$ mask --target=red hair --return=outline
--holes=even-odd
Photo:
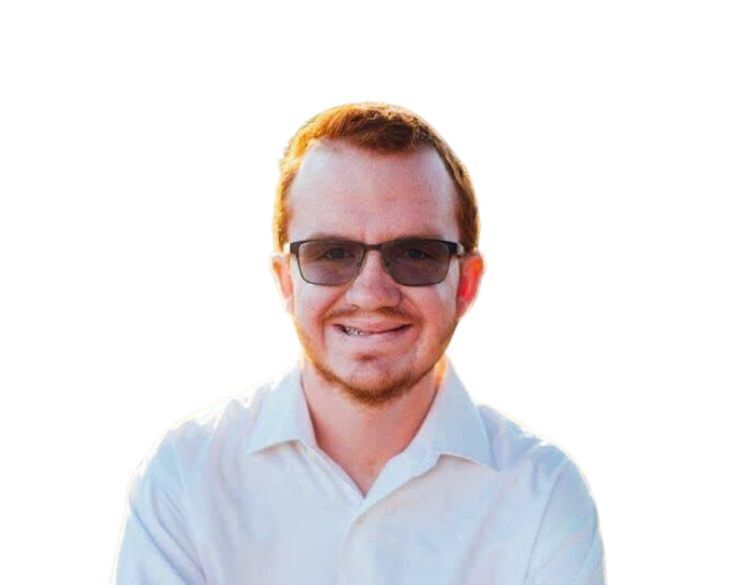
[[[319,114],[304,124],[290,140],[280,164],[280,176],[277,188],[273,228],[275,245],[279,251],[287,241],[288,224],[287,195],[305,155],[313,143],[322,139],[343,140],[353,145],[367,150],[386,154],[412,152],[426,147],[434,148],[441,158],[454,183],[458,197],[456,210],[461,242],[466,251],[473,251],[477,248],[479,235],[479,218],[475,193],[469,175],[464,166],[446,143],[432,127],[413,112],[401,107],[379,103],[358,103],[334,107]]]

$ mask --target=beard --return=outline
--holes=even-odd
[[[374,407],[386,404],[399,398],[409,392],[421,380],[432,372],[436,364],[442,357],[452,337],[459,320],[455,319],[443,332],[425,361],[415,363],[401,371],[396,371],[389,366],[381,367],[379,363],[381,358],[367,354],[354,356],[354,360],[357,371],[362,368],[379,371],[371,382],[359,383],[359,372],[354,378],[339,374],[324,358],[323,352],[319,351],[318,346],[299,326],[294,319],[294,325],[305,355],[320,377],[329,384],[334,386],[355,403],[363,406]]]

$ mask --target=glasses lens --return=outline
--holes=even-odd
[[[363,249],[359,244],[341,241],[309,241],[300,245],[298,253],[298,262],[303,279],[310,283],[321,285],[339,285],[348,283],[355,277],[359,269],[363,254]]]
[[[400,284],[410,286],[423,286],[436,284],[442,281],[446,276],[452,255],[452,251],[446,242],[416,239],[398,241],[384,246],[384,257],[387,269],[394,280]]]

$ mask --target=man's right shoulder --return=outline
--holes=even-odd
[[[214,456],[220,458],[245,449],[259,414],[268,397],[282,378],[275,378],[269,381],[228,396],[177,421],[159,438],[139,466],[136,476],[151,471],[151,467],[169,464],[178,474],[183,472],[187,475],[194,472]]]

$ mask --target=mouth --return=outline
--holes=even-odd
[[[356,338],[382,340],[388,340],[399,336],[411,327],[410,323],[388,328],[373,329],[369,330],[342,324],[338,324],[334,326],[341,334],[351,338]]]

